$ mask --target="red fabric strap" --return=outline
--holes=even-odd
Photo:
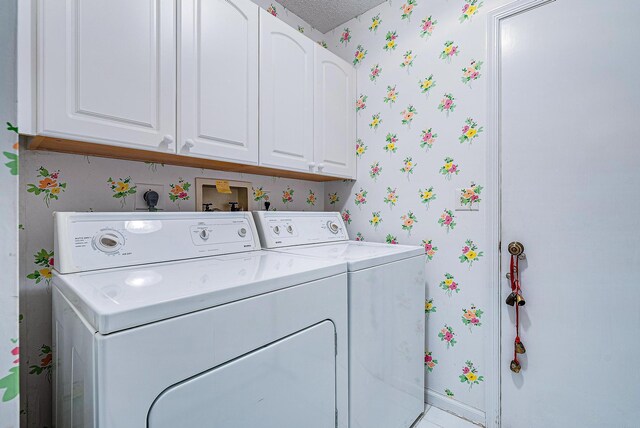
[[[517,294],[520,294],[519,267],[519,260],[518,256],[511,255],[510,266],[510,276],[511,290]],[[519,305],[516,298],[515,306],[516,322],[516,336],[514,344],[514,361],[518,363],[516,348],[516,344],[520,342],[519,333]]]

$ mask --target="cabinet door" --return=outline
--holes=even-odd
[[[180,78],[179,148],[181,153],[189,153],[196,156],[249,164],[258,164],[258,6],[249,0],[182,0],[180,42]]]
[[[333,175],[346,178],[356,178],[355,146],[356,134],[356,116],[355,109],[356,87],[356,76],[355,69],[348,63],[317,44],[315,50],[315,84],[314,107],[315,116],[314,129],[314,158],[318,172],[329,175]]]
[[[260,19],[260,165],[294,170],[309,171],[313,170],[313,69],[314,42],[280,20],[261,9]]]
[[[152,0],[142,1],[120,0],[40,0],[38,18],[38,134],[127,147],[175,152],[176,61],[175,0]]]

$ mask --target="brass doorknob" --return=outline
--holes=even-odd
[[[521,242],[514,241],[508,244],[508,251],[511,255],[518,256],[522,255],[524,252],[524,246]]]

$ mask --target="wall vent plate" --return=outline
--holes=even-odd
[[[148,206],[144,199],[144,195],[146,191],[152,190],[158,193],[159,197],[158,203],[156,207],[155,207],[158,212],[164,210],[166,201],[168,200],[168,194],[166,194],[164,189],[164,185],[143,183],[134,183],[137,187],[135,196],[134,211],[148,211]]]
[[[454,203],[455,211],[479,211],[479,203],[474,203],[463,205],[461,201],[461,196],[465,189],[459,188],[454,190]]]

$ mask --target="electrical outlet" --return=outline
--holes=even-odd
[[[143,183],[136,183],[137,188],[136,190],[134,208],[137,211],[148,211],[148,205],[144,199],[144,195],[147,191],[152,190],[158,193],[159,197],[158,203],[155,209],[158,210],[163,210],[168,196],[164,190],[164,185],[153,184]]]

